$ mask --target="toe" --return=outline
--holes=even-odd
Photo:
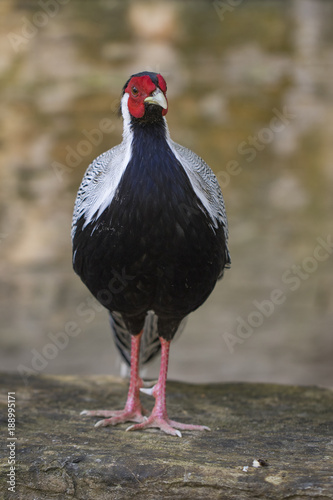
[[[169,422],[172,427],[178,429],[185,430],[204,431],[204,430],[208,431],[212,430],[207,426],[197,425],[190,424],[187,424],[172,420],[169,421]]]
[[[103,417],[105,418],[114,416],[122,412],[120,411],[100,410],[94,410],[90,411],[88,410],[84,410],[79,414],[83,416]]]
[[[112,425],[111,419],[104,419],[97,421],[94,426],[94,427],[98,428],[99,427],[104,427],[110,425]]]
[[[79,414],[84,416],[101,417],[105,417],[97,422],[96,421],[95,427],[105,427],[111,425],[116,425],[120,423],[130,422],[129,421],[141,423],[146,419],[143,415],[138,409],[131,410],[126,409],[122,410],[111,411],[107,410],[100,410],[92,411],[84,410]]]

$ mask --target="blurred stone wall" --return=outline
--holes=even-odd
[[[106,313],[92,299],[71,268],[70,222],[76,191],[85,170],[92,159],[121,140],[122,125],[117,113],[121,88],[130,75],[141,70],[160,71],[167,80],[169,101],[168,123],[173,139],[195,150],[214,170],[224,191],[229,217],[232,267],[205,305],[192,315],[182,338],[174,344],[171,360],[170,377],[196,381],[217,380],[252,380],[332,385],[332,330],[333,308],[332,276],[333,90],[333,3],[321,0],[263,1],[153,1],[2,0],[0,4],[0,72],[1,76],[0,171],[1,207],[0,227],[1,311],[1,368],[9,370],[25,369],[54,373],[118,373],[119,365],[112,345]],[[147,373],[156,374],[156,363]]]

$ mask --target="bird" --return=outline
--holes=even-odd
[[[169,418],[166,406],[166,385],[170,344],[175,335],[180,333],[189,314],[203,304],[231,263],[228,247],[228,226],[224,200],[216,177],[204,160],[190,150],[171,139],[165,116],[168,112],[167,83],[161,74],[148,71],[132,74],[123,87],[120,103],[120,113],[123,119],[123,142],[98,156],[90,165],[83,178],[75,201],[71,232],[74,270],[97,300],[108,310],[115,343],[123,359],[130,366],[130,379],[126,403],[123,410],[84,410],[80,414],[103,418],[94,425],[100,427],[132,422],[126,430],[156,428],[168,434],[181,437],[181,431],[210,430],[207,426],[178,422]],[[146,387],[140,375],[141,366],[154,358],[159,352],[161,356],[159,376],[153,387]],[[140,391],[155,397],[154,409],[148,415],[140,401]]]

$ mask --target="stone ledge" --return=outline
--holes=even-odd
[[[226,499],[230,500],[263,499],[333,499],[333,391],[320,388],[238,383],[195,385],[176,382],[168,382],[168,407],[170,417],[181,421],[209,425],[213,431],[204,433],[184,432],[182,438],[168,436],[158,431],[124,432],[126,425],[95,429],[93,425],[95,419],[79,417],[81,409],[120,409],[124,405],[127,389],[127,382],[113,377],[39,376],[31,377],[27,385],[19,375],[1,374],[1,407],[3,416],[3,442],[7,442],[6,419],[8,390],[16,393],[16,493],[7,491],[8,453],[2,452],[0,490],[1,498],[25,500],[77,499],[84,500],[127,500],[131,498],[148,500],[169,499]],[[266,460],[269,465],[256,468],[252,466],[254,458]],[[142,397],[146,407],[151,408],[152,400],[147,397]]]

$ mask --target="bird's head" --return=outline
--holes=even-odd
[[[164,78],[159,74],[151,72],[141,72],[131,76],[124,86],[123,91],[123,96],[122,101],[126,98],[128,110],[131,116],[137,119],[147,119],[155,117],[161,117],[167,114],[168,108],[168,104],[166,96],[167,87]]]

